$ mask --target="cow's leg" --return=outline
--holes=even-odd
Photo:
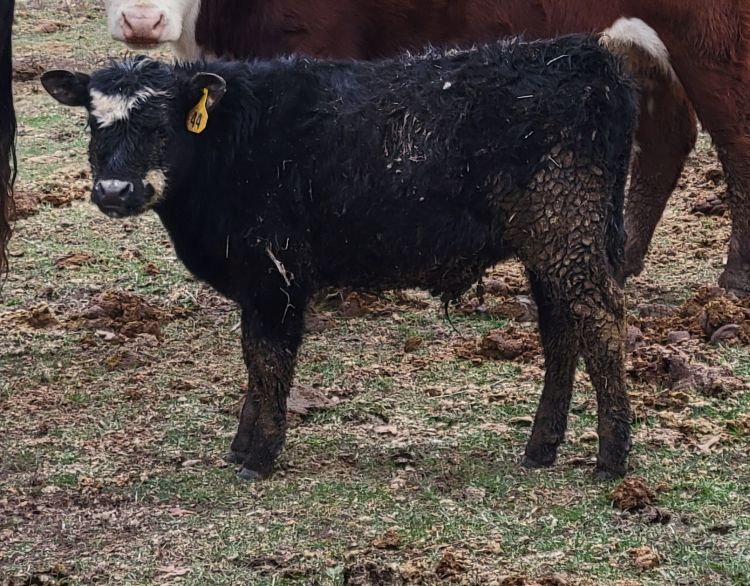
[[[711,72],[715,75],[706,74],[700,81],[709,85],[712,89],[710,93],[705,93],[697,88],[693,88],[697,95],[694,103],[705,128],[710,134],[715,145],[726,176],[727,188],[726,200],[730,210],[732,222],[728,256],[726,266],[719,280],[720,286],[744,293],[750,293],[750,79],[746,83],[725,77],[717,72]]]
[[[596,392],[597,402],[599,449],[595,474],[597,478],[604,479],[623,476],[626,472],[627,458],[631,445],[630,433],[631,421],[631,412],[624,380],[624,312],[622,292],[612,278],[603,270],[594,273],[579,294],[569,297],[574,315],[579,323],[580,341],[588,372]]]
[[[686,87],[693,97],[693,102],[705,129],[709,132],[715,145],[726,176],[727,188],[726,200],[731,212],[732,223],[727,264],[719,280],[720,286],[745,293],[750,293],[750,70],[744,75],[736,70],[733,77],[731,68],[727,66],[729,71],[703,69],[691,70],[690,86],[686,80]]]
[[[284,444],[286,433],[286,406],[303,329],[304,300],[299,300],[294,305],[284,296],[283,305],[262,308],[244,308],[242,314],[242,335],[243,353],[249,376],[248,387],[240,417],[238,430],[226,460],[243,465],[238,475],[245,479],[252,480],[265,478],[271,474],[274,462]]]
[[[685,93],[679,82],[671,77],[643,80],[639,127],[636,136],[637,149],[632,163],[630,187],[626,202],[625,221],[628,236],[625,255],[626,259],[622,277],[637,275],[642,271],[645,257],[656,226],[663,213],[668,200],[676,185],[687,157],[693,148],[697,137],[696,118]]]
[[[691,16],[679,31],[660,31],[670,51],[673,66],[689,97],[705,130],[711,135],[726,175],[728,189],[726,200],[731,211],[732,225],[727,264],[718,282],[725,287],[750,294],[750,50],[744,38],[750,26],[746,8],[731,8],[727,5],[709,17],[726,14],[727,21],[738,28],[738,34],[722,34],[721,22],[712,22],[703,11],[695,10],[685,14]],[[651,2],[650,9],[657,10],[657,6]]]
[[[732,223],[727,264],[719,280],[721,287],[750,295],[750,127],[750,112],[744,124],[747,132],[728,140],[723,140],[723,134],[718,140],[715,138],[718,154],[724,168],[727,182],[727,202],[731,211]]]
[[[556,458],[558,448],[564,438],[576,367],[579,355],[578,337],[572,326],[568,308],[562,306],[551,296],[546,283],[529,273],[532,292],[538,308],[539,316],[539,329],[545,356],[545,381],[530,438],[527,444],[522,463],[523,467],[532,468],[552,465]]]

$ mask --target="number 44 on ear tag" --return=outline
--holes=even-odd
[[[208,88],[203,88],[203,94],[196,106],[190,110],[187,120],[187,130],[198,135],[203,132],[207,126],[208,116],[207,106],[208,94]]]

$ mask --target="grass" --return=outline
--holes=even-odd
[[[672,391],[649,384],[631,384],[637,418],[631,464],[672,517],[668,524],[650,523],[641,515],[620,512],[611,506],[612,483],[594,483],[591,478],[596,418],[592,389],[582,370],[577,378],[568,436],[554,468],[528,472],[518,466],[544,376],[540,356],[525,362],[466,358],[460,350],[491,331],[526,327],[506,318],[452,312],[449,324],[439,303],[418,292],[380,297],[371,313],[345,318],[332,308],[321,310],[328,323],[324,331],[307,335],[295,380],[336,400],[334,404],[312,412],[291,428],[276,474],[263,484],[242,483],[222,459],[236,428],[236,412],[245,379],[233,306],[187,276],[156,218],[149,216],[123,222],[111,222],[84,201],[62,207],[41,206],[37,214],[19,222],[11,248],[13,271],[0,296],[0,582],[34,584],[47,575],[60,584],[396,584],[401,583],[532,584],[557,573],[570,585],[750,585],[750,474],[748,430],[740,423],[750,410],[748,386],[721,397],[692,396],[678,407],[654,407],[652,398]],[[658,234],[645,273],[627,287],[629,309],[634,316],[639,302],[680,303],[718,275],[728,224],[726,218],[699,219],[686,211],[711,150],[703,138],[699,150]],[[69,166],[85,168],[85,133],[80,115],[52,104],[34,80],[16,85],[20,122],[21,190],[66,189],[56,178]],[[78,0],[67,13],[59,2],[30,2],[19,12],[17,57],[87,67],[120,48],[107,42],[99,2]],[[122,335],[117,319],[101,325],[78,317],[108,291],[127,292],[159,311],[158,334]],[[703,344],[696,359],[721,362],[737,376],[750,382],[750,350],[739,345],[716,351]],[[640,546],[655,551],[661,562],[652,569],[637,568],[630,552]],[[47,306],[57,322],[36,328],[27,319],[32,309]],[[90,262],[65,268],[58,260],[73,252],[90,254]],[[70,22],[55,33],[34,32],[43,21]],[[714,434],[719,442],[704,451],[700,446]],[[422,343],[408,353],[404,344],[415,337]],[[679,263],[672,257],[677,246],[684,254]],[[517,266],[498,271],[518,275]]]

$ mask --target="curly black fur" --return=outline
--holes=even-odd
[[[12,44],[11,37],[14,9],[14,0],[6,0],[0,8],[0,277],[7,269],[7,254],[6,247],[11,234],[11,218],[13,210],[13,197],[12,188],[15,177],[16,165],[15,145],[16,121],[12,93]]]
[[[459,297],[490,266],[514,254],[527,266],[541,311],[547,368],[545,391],[527,452],[527,464],[550,464],[562,436],[575,361],[582,350],[600,396],[600,470],[622,475],[629,444],[629,413],[622,380],[622,300],[612,277],[623,261],[623,194],[636,118],[636,92],[617,61],[592,38],[573,36],[553,41],[496,43],[467,51],[436,51],[377,62],[329,62],[298,58],[261,62],[212,62],[178,68],[140,58],[94,73],[86,88],[130,98],[148,87],[150,96],[132,107],[126,120],[104,127],[92,116],[91,158],[95,182],[115,180],[129,187],[119,208],[106,207],[109,214],[128,215],[155,208],[173,239],[178,255],[191,271],[242,306],[244,350],[250,376],[249,391],[231,458],[243,462],[245,477],[266,476],[284,440],[286,398],[301,337],[303,311],[313,292],[327,286],[386,288],[423,287],[450,300]],[[226,95],[211,112],[205,133],[191,136],[185,129],[185,117],[202,92],[193,75],[207,71],[226,79]],[[92,108],[85,91],[66,86],[64,101]],[[167,174],[164,194],[144,178],[155,167]]]

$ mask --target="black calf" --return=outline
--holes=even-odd
[[[621,293],[613,277],[623,259],[623,193],[636,118],[636,98],[617,61],[591,38],[570,37],[548,42],[493,44],[469,51],[436,52],[373,63],[316,61],[302,58],[246,63],[217,62],[178,68],[139,57],[88,76],[58,71],[44,75],[45,88],[61,103],[87,107],[92,131],[90,150],[95,187],[92,197],[109,216],[127,216],[154,208],[171,235],[180,258],[192,272],[241,305],[244,355],[249,374],[248,392],[230,456],[246,479],[267,477],[284,442],[286,400],[303,331],[303,314],[310,297],[323,287],[424,288],[447,299],[457,299],[490,266],[514,254],[525,264],[538,305],[547,369],[544,389],[524,461],[527,466],[552,465],[564,434],[577,356],[582,353],[597,392],[600,440],[597,473],[605,476],[625,474],[631,412],[623,382],[623,309]]]

